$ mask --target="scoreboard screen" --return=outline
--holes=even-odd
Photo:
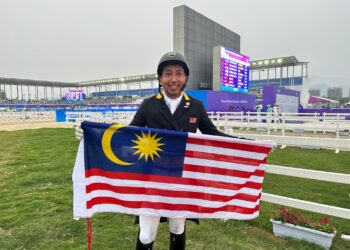
[[[220,63],[220,91],[226,91],[235,92],[248,93],[249,81],[249,76],[250,58],[223,47],[221,47],[221,55],[219,65]]]
[[[70,89],[66,90],[66,100],[83,100],[84,98],[83,89]]]

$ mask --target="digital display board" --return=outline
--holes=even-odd
[[[66,100],[83,100],[84,98],[84,96],[83,89],[69,89],[67,90],[66,91]]]
[[[244,93],[248,93],[249,82],[249,78],[250,58],[246,56],[242,55],[221,46],[220,69],[220,86],[219,90],[222,91],[239,92]]]

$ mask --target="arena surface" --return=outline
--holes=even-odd
[[[0,123],[0,131],[13,131],[27,129],[49,128],[72,128],[75,126],[72,124],[67,124],[63,122],[59,123],[58,123],[54,121],[33,121],[31,122],[16,122]]]

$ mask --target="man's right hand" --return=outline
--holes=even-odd
[[[84,136],[84,132],[82,128],[81,127],[81,123],[79,123],[75,128],[75,135],[77,139],[78,140],[80,141],[83,137]]]

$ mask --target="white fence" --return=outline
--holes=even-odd
[[[98,112],[77,112],[71,111],[73,112],[66,112],[66,122],[69,123],[73,122],[74,123],[79,123],[83,121],[91,121],[109,123],[113,123],[124,124],[126,125],[130,123],[132,119],[135,114],[135,112],[113,112],[109,111],[104,113]]]
[[[328,215],[342,218],[346,219],[350,219],[350,209],[326,205],[307,201],[265,193],[262,193],[261,200],[268,202],[291,207],[324,214]],[[329,172],[310,170],[270,165],[266,164],[266,172],[275,174],[298,177],[303,178],[333,182],[346,184],[350,184],[350,174],[342,174]],[[350,196],[349,201],[350,203]]]
[[[287,130],[297,132],[309,131],[315,133],[322,133],[331,132],[337,135],[337,137],[350,134],[342,133],[340,132],[350,131],[350,113],[342,114],[326,114],[320,115],[316,113],[283,113],[279,116],[274,116],[273,114],[264,112],[259,113],[255,112],[233,112],[209,112],[208,115],[215,125],[219,127],[230,128],[234,127],[247,130],[253,128],[265,131],[269,134],[273,131],[280,131],[283,136]],[[84,120],[108,122],[115,122],[119,121],[123,124],[130,122],[135,112],[107,112],[103,114],[96,112],[66,112],[66,122],[80,122]]]
[[[51,121],[55,121],[55,112],[53,111],[47,111],[43,112],[0,112],[0,123],[5,123],[26,122],[41,122],[45,121],[46,122]]]
[[[272,140],[281,145],[335,149],[337,153],[340,150],[350,150],[350,138],[349,134],[350,126],[350,120],[345,120],[350,114],[324,114],[320,116],[316,113],[303,114],[291,113],[282,113],[280,117],[275,117],[271,114],[265,113],[248,112],[245,114],[242,112],[209,112],[209,116],[216,126],[228,133],[240,137],[264,140]],[[135,113],[133,112],[106,112],[105,114],[94,112],[66,112],[66,122],[80,122],[85,120],[112,123],[129,124]],[[255,129],[258,133],[249,134],[242,131]],[[234,132],[233,128],[239,128],[243,133]],[[290,132],[295,132],[291,136]]]
[[[288,145],[289,146],[295,146],[304,148],[309,149],[318,149],[322,148],[329,149],[333,149],[337,153],[342,150],[345,151],[350,151],[350,138],[347,136],[349,139],[341,138],[328,138],[310,137],[306,135],[298,134],[290,136],[269,135],[261,134],[234,133],[235,136],[242,138],[252,139],[259,140],[271,140],[284,147]],[[228,134],[232,133],[232,131],[227,131]]]
[[[248,130],[253,128],[271,135],[271,131],[277,132],[278,130],[284,137],[286,131],[301,132],[307,131],[309,132],[326,134],[328,132],[334,133],[337,137],[345,135],[349,136],[350,124],[350,113],[337,114],[327,113],[320,115],[317,113],[282,113],[278,116],[271,113],[263,112],[246,112],[246,115],[242,112],[208,112],[209,116],[216,126],[220,127],[229,128],[234,127]]]

